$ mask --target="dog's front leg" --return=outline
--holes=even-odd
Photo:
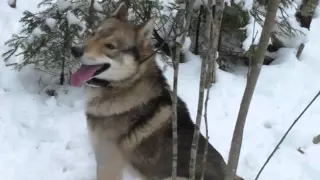
[[[104,166],[98,165],[97,168],[97,180],[122,180],[122,170],[116,169],[114,167],[108,166]]]
[[[102,148],[98,148],[100,149],[96,152],[97,172],[97,180],[122,180],[123,170],[125,166],[125,160],[122,154],[119,150],[119,149],[109,144],[110,145],[106,148],[108,149]]]

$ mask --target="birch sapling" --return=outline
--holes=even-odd
[[[274,28],[275,20],[280,0],[273,0],[268,2],[268,11],[266,17],[261,35],[259,44],[250,68],[249,69],[245,91],[243,96],[236,124],[232,140],[231,149],[230,149],[226,175],[225,180],[234,180],[237,169],[240,153],[242,143],[243,133],[244,128],[246,119],[251,101],[261,69],[264,59],[271,33],[273,26]]]

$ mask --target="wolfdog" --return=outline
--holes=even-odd
[[[121,179],[123,167],[129,164],[144,179],[152,180],[171,179],[172,169],[172,100],[171,96],[172,92],[161,70],[157,65],[150,41],[152,35],[154,22],[153,18],[140,25],[136,25],[128,22],[128,8],[124,3],[120,3],[117,9],[93,31],[91,36],[81,46],[72,46],[71,51],[72,55],[82,63],[81,67],[72,75],[72,85],[79,86],[85,84],[86,98],[86,112],[87,125],[97,165],[97,180],[109,180]],[[177,172],[178,179],[187,179],[189,175],[189,163],[193,134],[195,127],[185,103],[178,97],[177,114],[178,151]],[[204,180],[223,180],[225,176],[225,170],[226,164],[223,158],[213,146],[209,143],[207,158],[205,165]],[[200,133],[196,165],[196,179],[200,179],[202,172],[204,152],[204,147],[206,140]]]

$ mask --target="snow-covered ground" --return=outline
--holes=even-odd
[[[88,141],[83,106],[83,89],[65,86],[59,89],[59,97],[47,97],[38,82],[41,74],[30,69],[26,69],[19,73],[5,66],[1,58],[0,61],[0,180],[38,180],[42,179],[51,180],[90,180],[95,179],[95,165],[92,152]],[[287,129],[308,103],[320,89],[320,48],[320,17],[313,21],[307,44],[300,61],[295,59],[295,49],[281,49],[277,55],[277,59],[272,65],[263,67],[250,109],[245,130],[238,174],[248,180],[253,180],[259,169]],[[319,180],[320,174],[320,145],[312,144],[312,138],[320,132],[320,98],[309,109],[293,129],[270,162],[261,176],[260,180]],[[234,74],[218,71],[218,83],[213,86],[209,105],[209,129],[210,141],[221,153],[226,161],[228,154],[233,130],[246,81],[246,72],[243,68]],[[179,94],[187,103],[194,119],[196,115],[200,66],[199,58],[189,52],[189,62],[180,66]],[[0,0],[2,4],[0,8],[0,53],[4,52],[6,48],[3,44],[12,34],[18,32],[20,25],[18,21],[24,9],[35,10],[38,0],[18,1],[17,9],[10,9],[5,0]],[[172,69],[168,69],[165,74],[171,84],[173,73]],[[304,155],[297,151],[300,146],[304,150]]]

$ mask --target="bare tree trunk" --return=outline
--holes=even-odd
[[[8,5],[12,8],[16,8],[16,0],[8,0]]]
[[[201,67],[207,68],[211,66],[208,64],[213,62],[208,62],[211,60],[212,56],[212,40],[213,28],[212,30],[213,24],[213,13],[212,15],[213,0],[208,0],[208,3],[206,9],[206,32],[205,36],[206,38],[205,42],[206,42],[207,53],[206,60],[205,64],[206,63],[205,67],[203,66]],[[204,153],[203,157],[202,166],[201,180],[204,180],[204,177],[206,166],[207,157],[209,140],[208,129],[208,122],[207,115],[208,107],[208,103],[210,96],[210,92],[211,86],[209,86],[207,90],[207,92],[205,102],[205,110],[204,115],[205,125],[205,129],[206,141],[204,149]],[[204,69],[201,69],[202,71],[205,70],[206,75],[205,73],[204,82],[206,83],[209,76],[208,71]],[[204,87],[200,85],[200,88],[206,88]]]
[[[178,95],[177,94],[178,76],[180,57],[180,52],[176,51],[175,56],[173,60],[174,73],[173,88],[173,106],[172,104],[173,111],[172,109],[173,117],[172,125],[173,141],[173,148],[172,167],[172,180],[176,180],[177,176],[177,168],[178,150],[178,144],[177,125],[177,99]]]
[[[237,169],[242,142],[243,134],[244,127],[249,108],[254,91],[261,69],[264,60],[265,52],[266,52],[272,28],[274,27],[276,14],[279,6],[280,0],[273,0],[268,2],[268,10],[264,24],[261,36],[259,45],[253,61],[249,70],[248,76],[247,83],[241,104],[236,124],[234,131],[232,142],[229,154],[229,158],[228,162],[226,175],[225,180],[234,180]]]
[[[301,7],[300,5],[300,10],[301,11],[297,12],[297,17],[300,22],[301,26],[306,28],[310,29],[310,25],[316,9],[319,4],[319,0],[303,0]]]
[[[185,13],[185,18],[184,22],[182,26],[182,37],[181,41],[176,43],[175,56],[173,60],[174,73],[173,92],[173,102],[172,106],[173,120],[172,125],[173,141],[173,145],[172,170],[172,180],[176,180],[177,178],[177,166],[178,150],[178,146],[177,125],[177,101],[178,97],[177,93],[178,77],[180,58],[180,55],[187,35],[188,27],[190,26],[191,14],[192,8],[195,1],[196,0],[188,0],[187,2],[186,0]]]
[[[319,0],[303,0],[301,7],[300,5],[300,10],[301,11],[297,12],[296,16],[300,22],[301,27],[306,27],[304,28],[310,29],[310,27],[312,20],[313,17],[316,9],[319,4]],[[299,60],[305,46],[303,43],[299,46],[298,51],[296,56]]]
[[[183,46],[182,41],[184,44],[187,34],[188,30],[190,26],[191,16],[192,18],[192,12],[193,6],[195,2],[195,0],[186,0],[186,10],[185,19],[183,25],[183,31],[181,43]]]
[[[196,122],[191,149],[190,159],[189,174],[189,178],[190,180],[194,180],[195,176],[196,164],[198,145],[199,135],[200,131],[201,119],[203,110],[204,94],[207,75],[208,59],[211,51],[209,47],[210,47],[210,38],[212,22],[212,13],[211,8],[213,4],[213,0],[209,0],[207,5],[205,5],[205,10],[207,17],[206,17],[205,38],[205,42],[206,54],[205,58],[202,59],[201,71],[199,89],[198,107],[197,111]]]
[[[198,55],[199,53],[199,42],[200,30],[200,26],[202,19],[203,14],[204,16],[204,5],[201,5],[200,8],[198,17],[197,22],[196,36],[195,41],[195,45],[194,54]]]
[[[207,88],[216,82],[216,63],[218,47],[220,34],[221,24],[223,16],[224,6],[224,0],[216,0],[216,4],[213,12],[211,13],[213,18],[213,21],[211,29],[210,48],[209,58],[208,75],[207,73],[206,88]],[[209,7],[212,8],[212,7],[213,6]]]
[[[89,10],[87,20],[86,18],[88,25],[88,29],[92,29],[94,24],[94,6],[95,0],[91,0]]]

